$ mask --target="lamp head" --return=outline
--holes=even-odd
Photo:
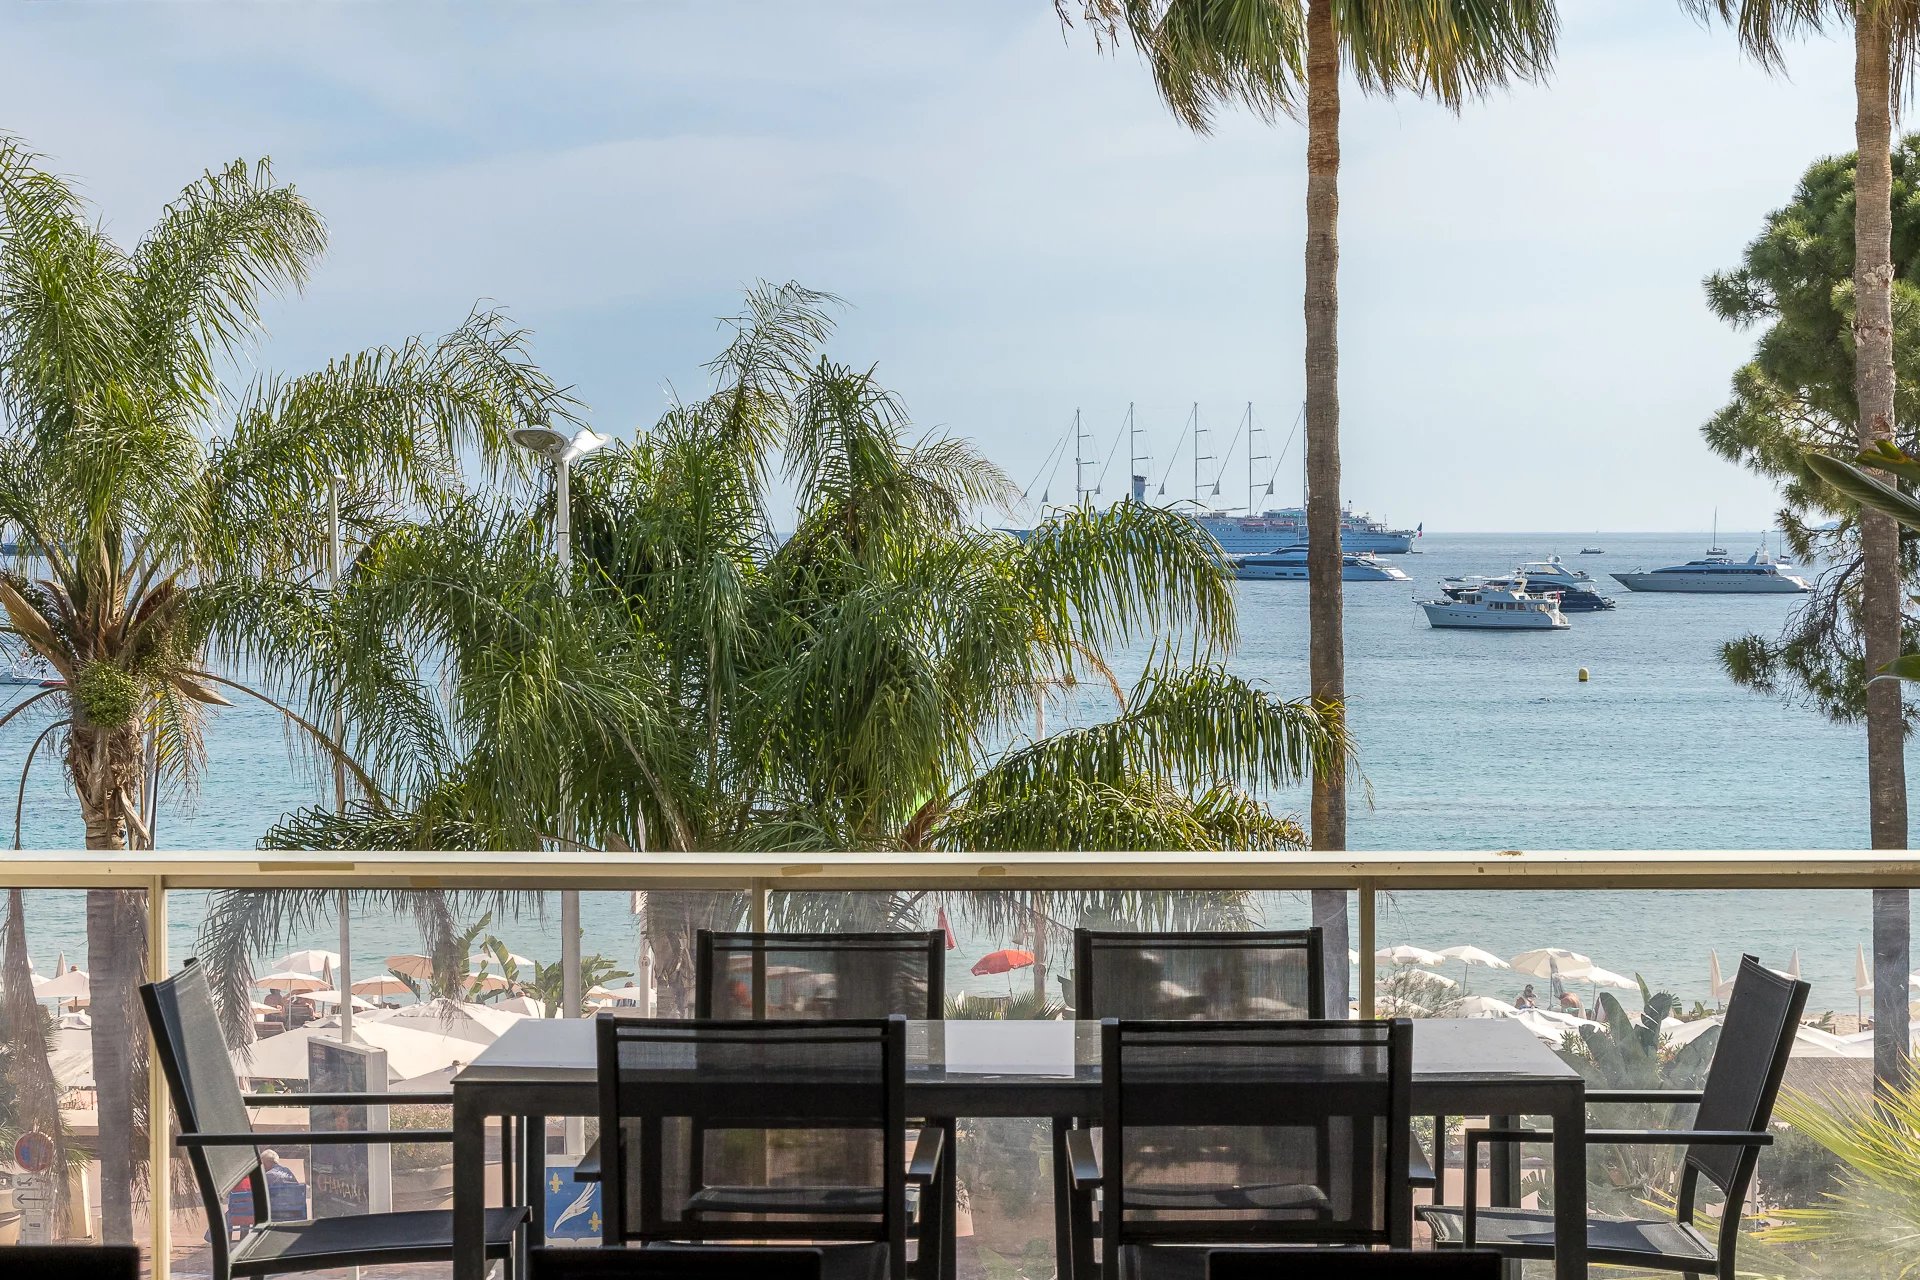
[[[544,458],[554,458],[569,445],[568,438],[561,433],[549,427],[540,426],[515,428],[510,434],[510,439],[518,446]]]

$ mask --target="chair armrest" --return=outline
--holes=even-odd
[[[944,1129],[938,1125],[927,1124],[920,1127],[905,1178],[910,1185],[928,1186],[938,1175],[944,1149]]]
[[[259,1133],[198,1133],[177,1135],[176,1144],[183,1147],[308,1146],[331,1145],[373,1145],[404,1142],[433,1143],[452,1143],[454,1136],[451,1130],[386,1130],[382,1131],[306,1131]]]
[[[1624,1103],[1633,1102],[1656,1103],[1699,1103],[1703,1097],[1700,1090],[1631,1089],[1599,1090],[1588,1089],[1585,1093],[1585,1100],[1590,1103]]]
[[[245,1094],[241,1099],[247,1107],[301,1107],[321,1105],[340,1105],[344,1106],[447,1105],[454,1101],[451,1093],[369,1093]]]
[[[1709,1145],[1714,1146],[1766,1146],[1773,1144],[1774,1136],[1771,1132],[1706,1130],[1633,1130],[1603,1129],[1586,1131],[1586,1139],[1591,1144]]]
[[[1091,1131],[1083,1129],[1067,1130],[1065,1143],[1069,1164],[1069,1177],[1075,1188],[1084,1189],[1099,1186],[1102,1182],[1102,1175],[1093,1143]]]
[[[576,1183],[593,1183],[602,1181],[601,1150],[601,1137],[596,1137],[574,1168],[573,1179]]]

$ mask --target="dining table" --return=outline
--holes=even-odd
[[[511,1026],[453,1077],[453,1280],[483,1280],[486,1266],[482,1235],[487,1185],[487,1132],[489,1121],[513,1122],[529,1150],[515,1163],[503,1145],[501,1200],[539,1206],[555,1191],[544,1154],[546,1118],[597,1114],[596,1031],[591,1019],[529,1019]],[[1412,1104],[1416,1116],[1488,1118],[1502,1128],[1528,1116],[1550,1128],[1556,1280],[1584,1280],[1587,1275],[1585,1089],[1583,1076],[1519,1022],[1495,1018],[1450,1019],[1413,1019]],[[910,1114],[932,1121],[1016,1116],[1054,1121],[1056,1226],[1065,1225],[1063,1134],[1073,1123],[1098,1123],[1101,1108],[1100,1025],[1096,1020],[950,1020],[909,1022],[906,1102]],[[1520,1162],[1511,1143],[1492,1145],[1491,1196],[1495,1204],[1519,1204]],[[936,1274],[942,1280],[954,1277],[953,1234],[947,1232]],[[954,1201],[952,1159],[929,1193]],[[530,1243],[539,1244],[544,1215],[535,1208]],[[1060,1280],[1070,1280],[1071,1259],[1060,1259]]]

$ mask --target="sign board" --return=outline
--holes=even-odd
[[[52,1170],[55,1158],[54,1144],[49,1136],[36,1130],[21,1134],[15,1142],[13,1150],[13,1162],[19,1169],[31,1174],[45,1174]]]
[[[602,1236],[601,1182],[582,1183],[574,1181],[572,1166],[549,1165],[546,1170],[544,1205],[545,1237],[550,1240],[600,1240]]]
[[[24,1172],[14,1178],[14,1204],[20,1215],[20,1242],[26,1244],[44,1244],[52,1240],[54,1186],[50,1177],[44,1172]]]
[[[389,1148],[385,1145],[327,1145],[310,1147],[307,1166],[312,1216],[322,1218],[390,1211],[392,1202]],[[310,1091],[316,1093],[385,1093],[387,1085],[387,1066],[385,1050],[315,1037],[308,1041]],[[387,1106],[328,1106],[309,1108],[309,1126],[316,1131],[386,1130],[390,1125]]]

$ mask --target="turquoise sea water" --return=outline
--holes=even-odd
[[[1735,688],[1718,667],[1718,644],[1748,631],[1775,634],[1802,597],[1633,595],[1604,580],[1605,572],[1654,567],[1698,556],[1710,539],[1701,534],[1433,534],[1420,542],[1423,554],[1390,558],[1413,582],[1348,584],[1347,629],[1351,717],[1373,802],[1356,797],[1349,843],[1361,849],[1797,849],[1863,847],[1867,837],[1863,734],[1827,723],[1816,712]],[[1784,966],[1795,949],[1816,988],[1812,1007],[1852,1012],[1854,948],[1869,938],[1867,894],[1843,892],[1401,894],[1386,904],[1379,938],[1437,949],[1467,941],[1503,955],[1538,946],[1564,946],[1693,998],[1706,996],[1710,948],[1729,974],[1742,949]],[[165,849],[248,848],[279,813],[323,796],[322,780],[289,758],[286,739],[272,713],[237,706],[208,725],[209,767],[196,796],[163,809],[159,840]],[[1609,613],[1573,615],[1568,633],[1500,634],[1433,631],[1413,603],[1447,573],[1500,573],[1554,551],[1590,570],[1620,605]],[[1307,615],[1304,583],[1241,583],[1242,644],[1231,665],[1290,697],[1305,691]],[[26,786],[21,834],[28,848],[76,847],[82,833],[56,761],[42,753]],[[48,972],[59,950],[75,960],[85,952],[78,894],[33,893],[28,916],[35,960]],[[591,894],[583,902],[587,950],[630,959],[637,937],[625,894]],[[418,947],[405,923],[373,918],[355,920],[355,974],[378,971],[381,956]],[[0,789],[11,796],[27,746],[45,720],[31,712],[0,731]],[[516,951],[543,959],[557,955],[556,912],[499,926]],[[1051,726],[1097,720],[1111,709],[1096,691],[1074,691],[1048,710]],[[183,892],[170,901],[173,956],[190,955],[201,900]],[[963,936],[954,979],[985,990],[1004,989],[1005,979],[965,979],[966,963],[1008,940]],[[1270,920],[1303,920],[1306,905],[1282,894],[1264,904]],[[1719,540],[1739,556],[1758,546],[1760,535],[1722,532]],[[1473,987],[1509,995],[1514,982],[1476,969]],[[330,925],[293,945],[335,945]],[[1276,797],[1279,806],[1305,808],[1303,793]],[[1583,545],[1604,546],[1604,556],[1578,557]]]

